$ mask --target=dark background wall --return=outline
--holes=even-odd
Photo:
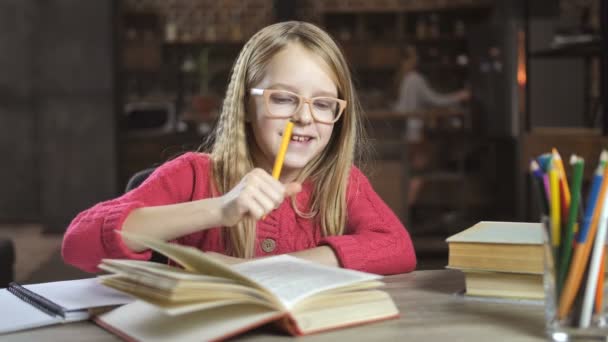
[[[528,70],[529,74],[529,111],[531,127],[584,127],[585,90],[585,75],[586,71],[583,57],[568,57],[556,58],[534,57],[535,52],[550,48],[550,43],[560,26],[564,25],[559,2],[550,0],[528,1],[528,35],[529,51],[532,56],[529,60]]]
[[[114,38],[115,1],[46,0],[40,1],[5,0],[0,3],[0,97],[0,154],[3,162],[0,173],[0,221],[20,222],[29,221],[43,222],[50,230],[62,231],[77,212],[99,201],[115,195],[117,191],[116,168],[116,118]]]

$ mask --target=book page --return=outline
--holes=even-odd
[[[174,342],[197,341],[212,341],[223,340],[242,332],[256,327],[276,319],[284,315],[266,307],[251,305],[237,305],[218,307],[214,309],[193,312],[177,316],[169,316],[157,307],[140,301],[132,303],[113,310],[96,318],[96,323],[117,334],[125,340],[150,341],[169,341]]]
[[[482,221],[471,227],[448,238],[446,242],[464,242],[487,243],[522,244],[542,244],[542,228],[541,223],[511,222],[504,222]]]
[[[314,294],[324,291],[354,284],[360,282],[375,280],[383,277],[374,274],[322,265],[286,255],[276,256],[235,265],[233,268],[240,273],[254,280],[276,296],[281,302],[285,308],[290,309],[299,301]]]
[[[291,317],[295,321],[296,325],[296,335],[305,335],[322,331],[361,324],[393,318],[399,317],[399,311],[389,294],[385,292],[376,290],[370,291],[361,291],[320,296],[309,301],[307,300],[296,307]]]
[[[230,267],[207,256],[201,251],[193,247],[186,246],[182,246],[170,243],[140,235],[121,231],[121,235],[125,238],[145,246],[166,256],[181,265],[187,270],[201,274],[232,279],[240,283],[249,285],[253,287],[259,288],[259,285],[247,278],[233,271]]]
[[[173,266],[150,261],[131,260],[119,259],[103,259],[101,264],[98,267],[110,272],[118,273],[120,271],[124,271],[129,273],[148,274],[178,281],[183,280],[188,281],[224,283],[237,283],[230,279],[218,277],[215,277],[203,274],[195,273]],[[112,270],[104,269],[106,268],[112,268]]]

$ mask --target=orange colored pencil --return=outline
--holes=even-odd
[[[565,318],[572,308],[573,303],[581,284],[582,277],[586,267],[593,242],[597,231],[599,219],[605,197],[608,192],[608,168],[604,168],[604,176],[601,188],[593,214],[589,231],[586,240],[576,245],[570,268],[568,274],[564,287],[559,299],[558,316],[559,320]]]

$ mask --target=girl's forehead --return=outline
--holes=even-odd
[[[283,84],[287,84],[303,92],[321,92],[337,94],[337,83],[332,69],[321,56],[297,43],[293,43],[288,45],[273,56],[267,66],[265,71],[265,76],[262,82],[263,86],[267,86],[278,83]]]

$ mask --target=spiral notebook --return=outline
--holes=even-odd
[[[91,310],[106,307],[113,307],[134,301],[131,297],[100,284],[97,278],[84,279],[25,285],[20,285],[16,283],[11,283],[8,288],[0,289],[0,335],[21,330],[56,324],[87,320],[91,315]]]

